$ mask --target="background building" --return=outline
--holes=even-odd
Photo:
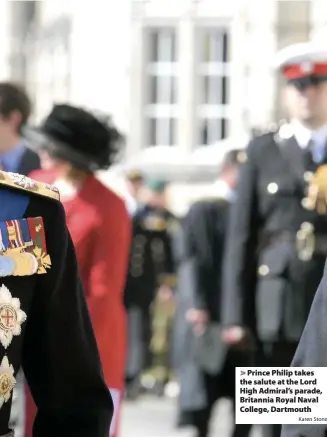
[[[127,134],[126,158],[130,165],[141,165],[148,171],[177,180],[206,181],[216,175],[221,147],[236,143],[242,145],[246,143],[250,129],[277,121],[283,116],[278,97],[281,80],[272,68],[273,57],[277,50],[288,44],[324,35],[327,24],[327,9],[322,0],[231,0],[224,2],[213,0],[124,0],[117,2],[65,0],[47,0],[43,1],[17,1],[1,2],[1,20],[9,23],[5,43],[1,38],[0,55],[9,61],[0,73],[9,75],[26,83],[35,102],[35,119],[41,118],[54,101],[66,100],[111,113],[118,124]]]

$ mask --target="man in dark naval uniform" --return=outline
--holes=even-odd
[[[22,367],[38,410],[33,432],[34,437],[68,437],[75,435],[82,437],[108,437],[113,408],[111,397],[104,381],[97,348],[90,321],[80,280],[75,253],[65,222],[65,214],[55,187],[39,183],[19,174],[0,171],[0,372],[0,437],[13,437],[14,433],[9,427],[12,394],[18,371]]]
[[[146,183],[148,195],[144,202],[134,214],[132,221],[133,231],[128,275],[125,290],[125,303],[128,313],[128,354],[126,374],[127,397],[132,398],[138,393],[141,373],[151,362],[151,356],[149,347],[152,335],[152,308],[158,292],[159,296],[168,295],[175,284],[175,265],[173,255],[173,236],[178,221],[174,216],[165,206],[165,195],[166,185],[164,181],[148,179]]]
[[[220,397],[227,397],[234,400],[235,394],[235,366],[249,365],[248,354],[235,348],[228,348],[221,344],[219,326],[221,318],[220,296],[221,292],[221,273],[223,261],[225,237],[230,205],[234,200],[235,195],[234,191],[239,171],[239,167],[246,155],[243,150],[231,150],[226,153],[221,166],[219,178],[208,191],[207,196],[191,205],[182,225],[183,253],[178,257],[179,261],[177,295],[177,314],[175,326],[175,341],[174,354],[180,380],[181,389],[179,402],[181,411],[181,425],[194,425],[197,431],[197,437],[208,437],[210,418],[214,404]],[[216,336],[216,345],[208,343],[209,349],[201,348],[203,362],[199,362],[193,351],[198,349],[197,342],[209,340],[211,336]],[[232,436],[248,436],[251,426],[246,425],[236,425]]]
[[[31,172],[40,168],[40,160],[37,154],[29,149],[26,145],[21,136],[21,132],[22,126],[28,122],[31,110],[31,103],[24,89],[18,85],[10,82],[0,82],[0,169],[9,172],[17,172],[26,176]],[[10,425],[15,431],[15,437],[24,437],[25,419],[25,411],[24,404],[25,400],[23,375],[21,371],[17,376],[17,382],[14,390]]]
[[[284,101],[291,120],[289,124],[281,126],[280,130],[259,136],[250,142],[247,152],[247,161],[242,169],[236,202],[233,207],[229,233],[224,278],[224,320],[226,327],[223,337],[227,343],[236,343],[250,333],[256,337],[258,347],[257,366],[286,366],[290,365],[305,324],[312,301],[322,276],[327,250],[327,190],[327,51],[309,43],[287,47],[278,54],[277,63],[285,78]],[[269,426],[265,427],[267,435],[280,436],[280,425]]]

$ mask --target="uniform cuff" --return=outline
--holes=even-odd
[[[159,277],[159,281],[160,285],[166,285],[170,287],[175,287],[177,283],[177,279],[176,275],[172,274],[164,274]]]

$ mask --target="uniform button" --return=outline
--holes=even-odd
[[[308,171],[306,171],[303,176],[304,181],[309,182],[312,180],[313,174],[312,172]]]
[[[237,161],[240,163],[245,163],[247,160],[247,155],[245,151],[242,151],[238,153],[237,157]]]
[[[267,186],[267,190],[270,194],[274,194],[277,193],[278,189],[278,185],[274,182],[273,183],[269,183],[268,188]]]
[[[152,249],[156,252],[162,252],[164,248],[163,242],[162,241],[158,239],[154,239],[152,242]]]
[[[303,207],[304,208],[308,210],[314,210],[314,206],[312,202],[309,198],[303,198],[301,202],[301,203]]]
[[[135,236],[134,240],[134,244],[137,246],[143,246],[145,243],[146,239],[145,237],[141,235],[136,235],[138,236]]]
[[[301,226],[301,229],[305,231],[313,231],[314,227],[311,223],[307,222],[303,222]]]
[[[133,256],[132,258],[131,265],[134,267],[138,268],[142,266],[143,264],[143,259],[141,257],[137,257]]]
[[[259,275],[262,276],[266,276],[269,272],[269,267],[266,265],[261,265],[258,270]]]
[[[142,266],[133,266],[131,270],[131,273],[132,277],[140,277],[142,275],[143,271],[144,270],[140,267]]]

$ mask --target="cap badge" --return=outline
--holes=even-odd
[[[301,71],[303,72],[301,73],[309,74],[313,72],[313,63],[308,61],[307,62],[303,62],[300,66]]]

